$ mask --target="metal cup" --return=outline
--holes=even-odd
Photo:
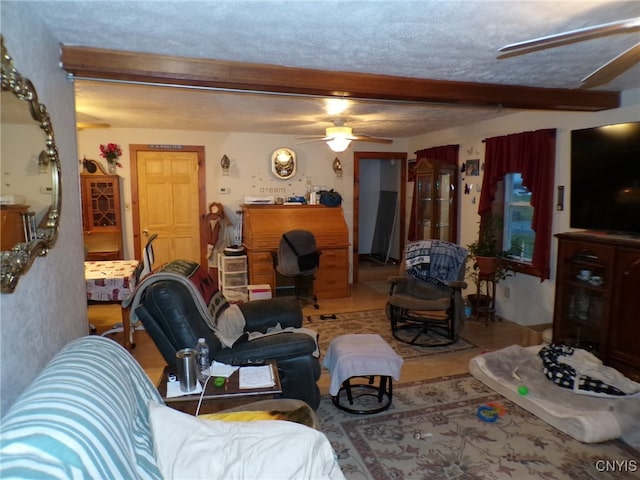
[[[197,350],[190,348],[185,348],[176,352],[176,360],[177,374],[180,384],[181,391],[188,392],[195,390],[198,381],[197,368]]]

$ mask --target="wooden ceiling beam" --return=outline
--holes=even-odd
[[[347,72],[331,71],[205,59],[179,57],[72,46],[62,46],[62,69],[79,78],[187,86],[205,88],[350,98],[359,99],[374,99],[463,106],[493,106],[505,108],[568,111],[598,111],[620,107],[620,92],[573,89],[541,88],[522,86],[436,80]]]

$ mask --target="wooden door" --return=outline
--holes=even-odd
[[[134,246],[137,259],[149,236],[156,233],[159,237],[153,242],[156,266],[178,259],[191,260],[206,266],[205,250],[206,242],[201,226],[205,210],[204,187],[204,147],[177,146],[173,148],[161,148],[143,145],[131,145],[132,171],[132,193],[134,228]]]

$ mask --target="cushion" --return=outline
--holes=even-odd
[[[199,415],[199,419],[209,420],[230,421],[235,422],[239,421],[276,420],[284,420],[299,423],[308,427],[314,427],[314,420],[311,415],[310,407],[306,406],[302,406],[296,409],[288,411],[278,411],[274,410],[270,411],[259,410],[255,411],[239,411]]]
[[[155,455],[163,478],[180,479],[274,479],[301,479],[305,478],[322,479],[345,479],[335,459],[329,442],[323,433],[296,423],[276,420],[247,422],[230,422],[203,420],[150,401],[149,407]]]

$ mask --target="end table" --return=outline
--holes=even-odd
[[[280,398],[282,393],[282,389],[278,372],[276,360],[269,360],[265,363],[271,366],[275,382],[274,386],[254,389],[239,389],[239,368],[230,376],[225,386],[216,387],[212,379],[207,383],[201,405],[199,414],[213,413],[261,400]],[[195,416],[195,414],[201,394],[189,394],[177,397],[166,398],[168,377],[172,372],[169,367],[165,367],[162,378],[158,386],[158,390],[167,406]]]

